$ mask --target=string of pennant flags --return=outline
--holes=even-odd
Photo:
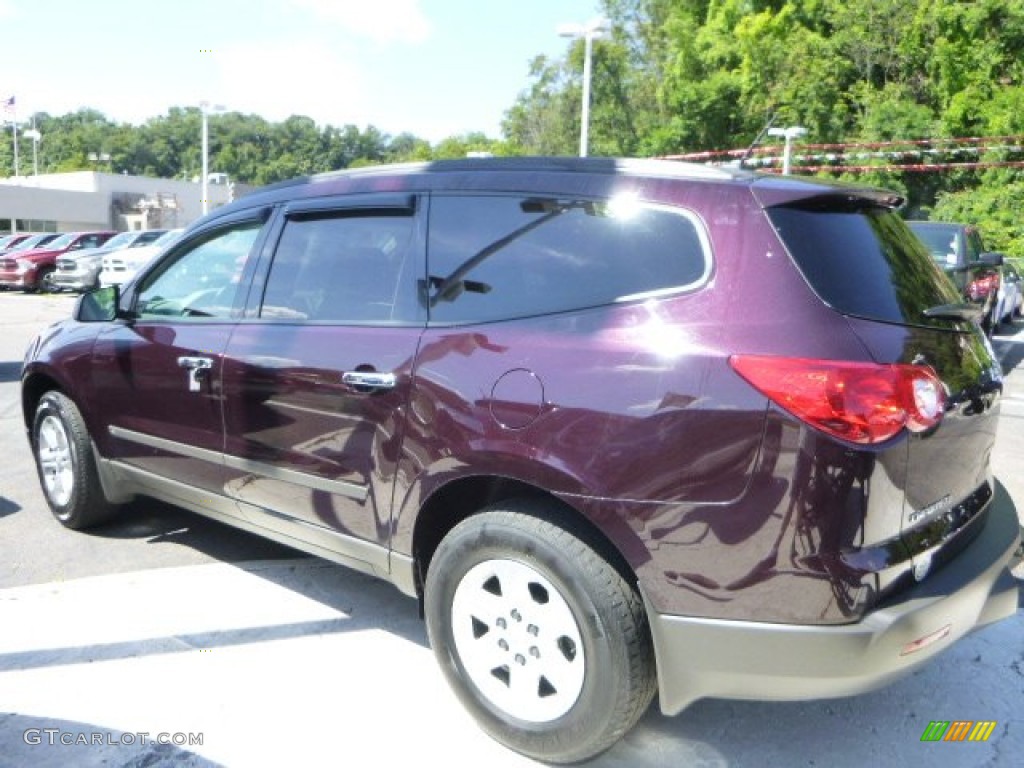
[[[1006,136],[941,138],[891,141],[803,144],[791,159],[791,171],[808,173],[829,172],[861,173],[883,171],[906,172],[927,172],[997,168],[1024,168],[1024,135]],[[744,166],[779,173],[783,162],[782,148],[777,146],[759,146],[751,150],[739,149],[708,151],[670,155],[669,159],[715,165],[734,164],[743,157]]]

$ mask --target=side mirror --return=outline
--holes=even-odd
[[[987,266],[996,267],[1002,266],[1004,262],[1004,256],[1002,253],[992,252],[987,252],[980,254],[979,261]]]
[[[78,300],[73,315],[74,319],[80,322],[109,322],[120,316],[118,308],[120,296],[119,286],[115,284],[99,288],[84,294]]]

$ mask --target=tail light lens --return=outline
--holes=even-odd
[[[905,428],[915,432],[926,431],[939,423],[945,408],[945,388],[931,367],[900,364],[882,365],[871,363],[744,355],[733,355],[728,362],[748,382],[778,405],[806,423],[833,436],[856,444],[876,444],[892,438]]]
[[[973,280],[968,286],[967,291],[968,297],[974,300],[986,297],[991,293],[998,290],[999,282],[998,277],[994,275],[984,277]]]

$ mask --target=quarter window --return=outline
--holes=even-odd
[[[706,277],[711,263],[706,239],[697,218],[685,211],[644,205],[633,199],[598,202],[583,200],[504,196],[436,196],[432,201],[428,250],[429,278],[425,293],[432,322],[451,323],[483,322],[567,311],[638,298],[653,292],[678,290],[696,285]]]

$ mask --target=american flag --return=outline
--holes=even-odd
[[[15,113],[15,96],[12,95],[1,102],[3,109],[4,114],[12,117]]]

